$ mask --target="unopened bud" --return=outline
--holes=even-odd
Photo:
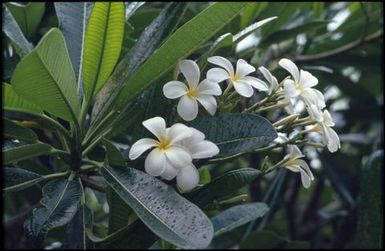
[[[297,113],[290,115],[284,118],[279,120],[280,121],[276,121],[273,125],[275,127],[281,126],[284,125],[293,123],[299,116],[299,114]]]

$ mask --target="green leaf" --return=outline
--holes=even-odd
[[[12,2],[7,4],[7,6],[15,18],[20,27],[24,34],[28,37],[32,37],[36,31],[45,11],[45,2],[32,2],[25,5],[17,3]]]
[[[84,82],[84,91],[85,95],[88,100],[101,89],[112,72],[120,55],[124,32],[124,11],[125,11],[123,3],[113,2],[96,2],[94,6],[89,18],[84,44],[83,72]]]
[[[109,234],[111,234],[127,226],[128,225],[129,217],[133,214],[133,210],[127,205],[111,187],[107,187],[107,199],[110,211],[109,210],[108,226],[108,230]]]
[[[230,231],[251,221],[257,218],[263,217],[269,208],[265,203],[255,202],[256,203],[251,203],[234,206],[230,208],[211,218],[212,223],[214,228],[214,235],[217,236],[223,233]]]
[[[35,49],[20,61],[14,72],[11,82],[16,93],[27,100],[40,106],[49,113],[69,121],[76,121],[79,110],[79,98],[77,94],[75,76],[68,54],[64,38],[61,32],[57,28],[53,28],[43,37]]]
[[[129,79],[119,93],[113,104],[116,109],[121,109],[129,103],[135,96],[141,92],[148,86],[176,65],[180,59],[185,58],[198,48],[235,17],[248,3],[233,3],[215,3],[208,7],[178,29]]]
[[[200,206],[206,206],[214,200],[222,197],[232,193],[238,189],[248,184],[256,178],[260,173],[260,171],[255,169],[249,168],[244,168],[242,169],[234,170],[226,173],[214,179],[209,183],[201,188],[189,194],[188,196],[191,200],[193,202]]]
[[[186,3],[168,3],[159,14],[143,32],[135,44],[119,63],[111,76],[96,98],[93,110],[93,118],[100,114],[106,111],[110,104],[131,75],[145,60],[149,58],[160,45],[165,38],[169,35],[179,22],[182,15],[186,7]],[[152,94],[144,94],[148,96]],[[119,133],[113,133],[116,135]]]
[[[19,191],[34,185],[43,180],[44,180],[44,177],[36,173],[26,170],[20,168],[6,167],[4,169],[5,180],[4,178],[5,184],[5,188],[4,186],[3,191],[7,192],[12,191]]]
[[[252,24],[245,28],[241,31],[233,36],[233,41],[234,43],[239,42],[244,38],[253,32],[258,29],[265,24],[277,18],[275,15],[274,17],[270,17],[257,22]]]
[[[126,166],[126,161],[119,149],[111,142],[105,139],[103,139],[103,143],[106,150],[107,156],[106,154],[107,162],[109,165],[118,166]]]
[[[202,117],[185,124],[199,130],[205,134],[207,139],[215,143],[219,147],[220,151],[216,157],[225,157],[250,151],[263,146],[269,143],[277,137],[277,133],[271,123],[266,119],[260,116],[246,113],[230,113],[226,114],[222,114],[214,117]]]
[[[213,236],[213,228],[211,222],[203,212],[196,206],[175,192],[175,190],[165,184],[158,179],[147,174],[132,168],[120,168],[104,166],[101,171],[107,182],[119,195],[135,212],[144,223],[155,233],[162,238],[180,247],[192,246],[198,248],[203,248],[208,246]]]
[[[32,50],[33,46],[25,37],[19,26],[14,18],[8,9],[4,4],[3,6],[3,31],[5,35],[9,38],[16,49],[16,51],[20,57],[21,58],[27,54]]]
[[[211,57],[216,51],[222,48],[228,47],[233,45],[233,37],[231,33],[227,33],[223,35],[222,35],[216,39],[210,47],[208,51],[203,54],[199,59],[197,63],[202,70],[207,64],[207,58]]]
[[[358,226],[356,238],[356,247],[362,249],[382,249],[383,245],[383,207],[384,205],[383,200],[384,196],[383,189],[383,150],[378,150],[370,156],[362,170],[361,183],[361,189],[358,207]]]
[[[29,142],[35,142],[38,140],[37,136],[34,132],[34,131],[28,128],[22,126],[6,118],[3,118],[4,125],[4,130],[3,135],[11,139],[17,139]]]
[[[85,33],[88,21],[89,15],[93,6],[93,3],[85,2],[68,2],[64,3],[60,2],[55,2],[54,5],[56,13],[59,23],[59,27],[63,33],[68,48],[68,52],[74,69],[75,75],[79,82],[81,70],[82,62],[82,56],[84,41]]]
[[[244,28],[257,18],[260,13],[268,6],[268,2],[259,2],[251,4],[244,8],[243,15],[241,16],[240,27],[242,29]]]
[[[25,112],[30,113],[34,113],[41,114],[43,113],[42,109],[38,106],[22,98],[13,90],[12,85],[4,83],[2,84],[3,98],[3,109],[8,110]]]
[[[54,149],[49,145],[44,143],[26,144],[18,143],[13,142],[15,143],[9,143],[4,145],[3,148],[3,153],[4,161],[3,159],[4,164],[7,164],[30,158],[49,154],[54,153]]]
[[[57,179],[46,184],[43,188],[43,198],[41,202],[42,207],[33,210],[33,215],[24,222],[24,228],[27,235],[39,238],[42,238],[50,230],[56,227],[62,226],[70,222],[77,211],[82,193],[80,184],[77,180],[61,179]]]

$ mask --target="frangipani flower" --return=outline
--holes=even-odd
[[[341,147],[339,138],[336,132],[331,128],[335,125],[330,114],[326,109],[322,112],[317,106],[313,105],[312,105],[307,108],[309,114],[313,119],[317,121],[317,125],[312,128],[311,131],[314,131],[322,133],[323,144],[328,146],[327,147],[330,152],[334,152],[336,151]]]
[[[303,160],[299,158],[305,157],[304,156],[300,150],[296,145],[288,145],[289,151],[289,153],[285,156],[286,162],[281,165],[294,172],[300,172],[302,185],[306,188],[309,188],[310,186],[311,181],[315,179],[308,165],[304,160]]]
[[[208,158],[214,156],[219,153],[219,148],[213,143],[211,141],[205,140],[205,135],[201,132],[195,128],[189,127],[192,133],[192,136],[184,139],[178,143],[187,150],[191,155],[192,159],[199,159]],[[181,169],[173,168],[175,169],[170,169],[161,175],[161,177],[167,180],[172,180],[176,175],[178,187],[183,191],[191,190],[198,185],[199,181],[199,173],[195,166],[192,164]]]
[[[129,152],[129,158],[133,160],[149,149],[155,147],[148,155],[145,160],[145,171],[149,174],[153,176],[165,175],[169,173],[172,173],[174,168],[182,168],[188,166],[192,163],[192,158],[189,152],[184,148],[176,143],[193,135],[191,131],[187,126],[179,123],[175,124],[167,129],[164,119],[160,117],[155,117],[144,121],[142,123],[150,132],[156,136],[158,140],[148,138],[144,138],[139,140],[133,144]]]
[[[189,121],[195,119],[198,113],[198,101],[211,115],[215,114],[217,107],[217,103],[214,97],[222,94],[222,91],[218,83],[210,81],[206,79],[199,83],[200,77],[200,71],[198,66],[193,60],[182,60],[179,65],[180,70],[187,81],[187,85],[180,81],[171,81],[165,84],[163,88],[163,92],[166,97],[172,99],[180,98],[177,108],[177,112],[184,120]]]
[[[230,85],[234,86],[236,92],[245,97],[251,97],[254,91],[252,87],[256,88],[257,90],[264,91],[268,91],[268,86],[262,81],[254,77],[248,76],[251,73],[255,71],[255,68],[244,60],[240,58],[237,62],[236,70],[234,73],[234,69],[230,61],[225,58],[218,56],[215,56],[208,58],[208,62],[219,66],[223,68],[214,68],[210,69],[207,73],[207,79],[211,81],[220,82],[228,79]]]
[[[278,88],[278,82],[277,80],[271,73],[268,69],[262,66],[258,68],[260,72],[261,72],[264,77],[268,82],[270,84],[269,87],[268,91],[267,91],[269,95],[273,92],[272,91]],[[265,81],[260,80],[263,82]]]
[[[299,71],[298,67],[289,59],[284,58],[279,61],[279,65],[288,71],[292,75],[293,79],[286,79],[284,82],[284,86],[285,92],[288,97],[292,99],[297,97],[301,97],[305,104],[309,106],[312,104],[317,105],[317,107],[321,109],[325,107],[325,102],[323,94],[319,91],[311,87],[315,87],[318,83],[318,79],[311,74],[310,72],[302,70]]]
[[[176,177],[178,187],[183,191],[187,191],[192,189],[198,185],[199,181],[199,173],[197,169],[192,163],[192,159],[208,158],[218,154],[219,150],[217,146],[213,143],[204,139],[205,135],[198,130],[179,123],[175,124],[167,129],[164,119],[160,117],[155,117],[142,122],[144,126],[157,137],[158,140],[147,138],[141,139],[133,144],[129,152],[129,158],[132,160],[137,158],[147,150],[151,148],[156,147],[148,155],[145,160],[145,171],[152,176],[160,176],[166,180],[170,180]]]

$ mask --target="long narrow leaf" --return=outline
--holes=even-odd
[[[124,4],[117,2],[96,2],[90,15],[85,38],[84,47],[83,72],[84,82],[84,92],[87,99],[89,99],[101,89],[112,72],[120,55],[124,32]]]
[[[16,93],[22,97],[40,106],[45,110],[57,116],[69,121],[76,121],[79,110],[79,98],[76,89],[76,82],[74,72],[68,54],[64,38],[61,32],[57,28],[53,28],[43,37],[35,49],[20,61],[14,72],[11,82]]]
[[[27,54],[31,51],[33,47],[31,43],[26,39],[24,35],[16,21],[6,6],[3,6],[3,31],[6,35],[12,42],[15,47],[17,52],[21,58]]]
[[[173,189],[154,177],[132,168],[116,168],[105,165],[102,169],[102,173],[108,183],[118,194],[135,212],[144,223],[155,233],[162,238],[172,243],[181,247],[192,246],[198,248],[203,248],[208,246],[213,236],[213,228],[207,216],[195,205],[191,203],[178,194]]]

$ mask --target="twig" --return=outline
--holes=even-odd
[[[374,33],[365,37],[362,40],[361,38],[343,46],[333,50],[326,52],[318,54],[312,55],[299,55],[295,57],[294,61],[299,62],[301,62],[310,61],[323,59],[335,56],[343,53],[353,49],[365,43],[367,43],[382,37],[383,33],[383,29],[380,29]]]

